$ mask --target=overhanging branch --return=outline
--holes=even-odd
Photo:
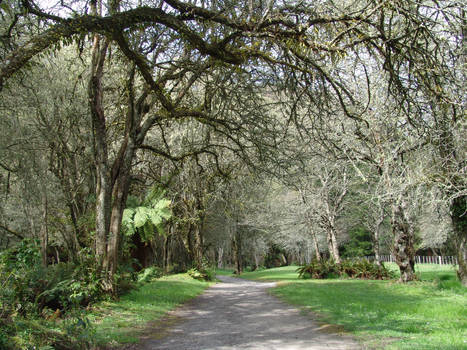
[[[106,17],[99,17],[87,15],[71,19],[67,19],[36,36],[10,54],[0,66],[0,89],[2,88],[5,81],[11,77],[14,73],[22,68],[31,58],[64,39],[78,34],[99,33],[110,36],[120,33],[124,30],[139,24],[161,24],[172,29],[178,33],[202,54],[208,55],[228,63],[237,64],[243,63],[246,58],[239,54],[237,55],[222,48],[215,44],[211,44],[205,41],[194,31],[189,28],[184,22],[173,15],[168,14],[160,9],[148,7],[140,7],[134,9]]]
[[[11,229],[8,227],[2,224],[0,224],[0,229],[2,229],[11,234],[17,237],[18,238],[23,239],[25,238],[23,234]]]

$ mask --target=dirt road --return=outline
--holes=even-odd
[[[245,349],[266,350],[316,350],[320,349],[347,350],[361,349],[351,338],[339,336],[322,330],[323,327],[318,325],[307,317],[300,314],[300,311],[280,301],[266,292],[267,288],[273,287],[275,283],[265,283],[249,281],[231,277],[219,276],[223,283],[218,283],[190,303],[173,312],[170,318],[178,320],[170,325],[169,331],[163,331],[156,329],[148,337],[160,337],[160,339],[147,339],[136,348],[144,350],[219,350]]]

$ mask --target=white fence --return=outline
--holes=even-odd
[[[415,256],[415,264],[429,264],[450,265],[457,265],[458,263],[456,256]],[[383,262],[396,262],[394,255],[381,255],[379,259]],[[375,260],[374,256],[368,256],[367,259],[371,261]]]

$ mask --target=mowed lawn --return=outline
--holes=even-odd
[[[408,284],[401,284],[395,281],[374,281],[338,279],[330,280],[301,280],[297,278],[296,266],[291,266],[254,272],[243,273],[242,277],[247,279],[280,281],[279,286],[271,290],[272,293],[290,303],[311,311],[320,321],[335,325],[340,325],[347,332],[358,338],[367,349],[405,349],[442,350],[467,349],[467,290],[456,281],[454,268],[450,266],[426,265],[417,265],[416,269],[421,281]],[[387,265],[392,269],[398,269],[393,265]]]

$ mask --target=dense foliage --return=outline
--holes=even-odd
[[[39,248],[33,241],[22,241],[19,245],[0,253],[0,272],[2,284],[0,303],[2,318],[8,318],[14,314],[23,316],[28,314],[49,316],[54,312],[60,313],[78,306],[85,306],[102,298],[103,292],[100,279],[96,274],[94,266],[94,259],[87,252],[81,252],[82,259],[80,263],[60,263],[44,267],[41,263]]]
[[[187,271],[188,275],[195,279],[205,281],[213,281],[215,277],[215,272],[213,269],[205,268],[198,269],[196,268],[192,268]]]
[[[341,278],[366,279],[381,280],[395,278],[395,274],[384,266],[384,264],[379,265],[364,259],[348,259],[337,263],[332,260],[322,260],[320,261],[314,260],[310,263],[302,266],[297,269],[300,278],[307,279],[311,278],[314,279]]]
[[[41,262],[41,258],[37,243],[29,240],[24,240],[17,246],[0,253],[0,279],[2,283],[0,291],[0,328],[2,332],[0,339],[0,347],[7,349],[29,349],[42,344],[52,349],[87,349],[91,341],[92,328],[87,319],[80,316],[79,308],[107,297],[102,288],[101,280],[96,274],[94,265],[95,261],[88,252],[81,252],[82,261],[78,264],[72,263],[60,263],[44,267]],[[62,325],[58,330],[54,325],[56,321],[63,318]]]

